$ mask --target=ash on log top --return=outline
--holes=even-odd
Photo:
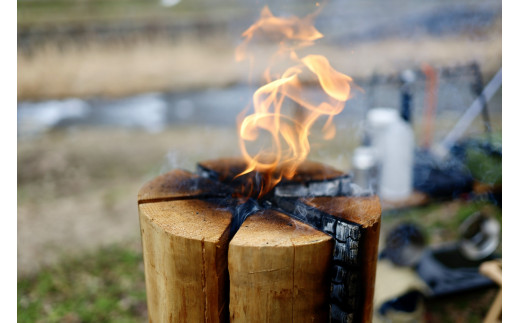
[[[258,199],[249,198],[260,191],[264,174],[253,172],[237,177],[245,168],[245,162],[238,157],[201,162],[197,166],[197,174],[181,170],[174,170],[156,178],[143,186],[138,195],[139,212],[144,259],[149,317],[151,322],[173,321],[178,322],[256,322],[289,320],[294,321],[371,322],[381,209],[377,196],[354,196],[350,176],[320,163],[305,162],[300,165],[293,179],[281,181],[266,195]]]

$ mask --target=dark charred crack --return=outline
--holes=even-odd
[[[185,196],[165,197],[145,199],[142,199],[138,201],[138,205],[142,204],[151,203],[165,202],[172,201],[195,200],[199,200],[216,199],[224,197],[222,195],[214,194],[197,194],[199,195]]]
[[[202,253],[202,269],[203,267],[202,274],[202,293],[204,296],[204,313],[205,321],[208,321],[208,315],[207,310],[208,304],[208,298],[206,286],[206,273],[207,267],[206,269],[205,252],[205,246],[204,239],[203,237],[201,241]]]
[[[247,199],[245,203],[242,203],[235,206],[232,211],[232,220],[230,230],[231,237],[233,237],[238,230],[248,217],[253,214],[261,210],[262,208],[256,200],[252,199]]]
[[[294,292],[295,285],[294,281],[295,277],[295,272],[296,254],[296,248],[292,240],[291,241],[291,242],[293,246],[293,262],[292,269],[293,267],[292,276],[292,300],[293,298],[291,311],[292,315],[292,322],[294,322],[294,296],[295,290]]]

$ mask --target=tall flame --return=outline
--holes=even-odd
[[[306,158],[310,150],[309,136],[312,126],[321,117],[327,118],[322,131],[324,139],[333,139],[335,132],[333,117],[341,112],[350,94],[352,79],[332,68],[328,60],[323,55],[307,55],[300,59],[295,50],[310,46],[318,39],[324,36],[312,25],[314,14],[303,18],[293,17],[275,17],[268,7],[264,7],[259,20],[252,25],[242,35],[245,40],[236,48],[236,57],[239,61],[248,58],[253,62],[253,56],[248,50],[248,46],[255,36],[261,34],[277,41],[279,45],[278,51],[271,57],[269,66],[264,70],[264,76],[267,83],[259,88],[253,95],[254,114],[239,116],[239,140],[241,152],[248,166],[239,176],[254,171],[261,173],[263,178],[260,196],[268,192],[283,178],[291,179],[295,174],[297,168]],[[321,91],[320,99],[305,98],[301,85],[308,75],[315,80]],[[284,60],[289,60],[292,64],[280,75],[273,75],[271,68]],[[247,147],[254,143],[264,143],[266,136],[270,138],[269,147],[262,146],[260,150],[252,155]],[[291,116],[286,113],[296,105],[301,113]]]

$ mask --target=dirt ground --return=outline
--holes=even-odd
[[[170,169],[179,167],[194,170],[196,161],[208,158],[236,154],[235,130],[205,127],[181,127],[158,134],[112,130],[81,130],[74,133],[53,133],[35,140],[19,141],[18,146],[18,270],[21,275],[33,272],[45,265],[53,264],[63,256],[94,249],[103,245],[139,240],[137,209],[137,192],[146,181]]]

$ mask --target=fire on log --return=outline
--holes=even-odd
[[[335,169],[317,162],[306,161],[298,166],[294,177],[290,180],[283,179],[274,189],[272,193],[276,196],[291,197],[320,196],[325,196],[348,195],[350,192],[350,180],[349,176]],[[251,196],[256,196],[260,193],[262,182],[264,175],[255,171],[236,177],[247,167],[247,163],[241,158],[225,158],[227,159],[212,160],[198,163],[197,172],[203,177],[211,179],[231,186],[242,195]]]
[[[232,158],[202,162],[198,166],[198,174],[178,170],[174,170],[145,184],[139,193],[138,200],[145,271],[149,317],[151,322],[173,321],[178,322],[235,322],[294,321],[367,322],[371,319],[381,208],[376,196],[353,196],[349,176],[332,168],[318,163],[306,162],[301,164],[292,180],[282,180],[267,194],[258,199],[251,198],[250,192],[257,192],[262,174],[253,172],[234,179],[243,170],[244,160]]]
[[[350,176],[323,164],[306,161],[311,145],[308,138],[314,125],[324,121],[319,133],[325,141],[335,136],[333,118],[341,112],[351,95],[352,78],[334,69],[326,57],[318,54],[304,55],[296,52],[324,36],[312,25],[317,12],[303,17],[276,17],[267,6],[262,9],[259,19],[242,34],[244,40],[235,51],[237,61],[254,60],[251,44],[259,37],[276,40],[279,48],[270,58],[264,73],[265,83],[253,93],[250,115],[246,108],[237,118],[240,151],[243,158],[230,158],[201,162],[197,168],[198,175],[176,170],[145,185],[139,194],[139,208],[150,321],[212,322],[229,320],[235,322],[294,321],[371,322],[373,293],[381,208],[377,197],[355,196]],[[312,83],[318,88],[317,96],[305,93],[302,85]],[[291,116],[286,109],[296,106],[296,111]]]

